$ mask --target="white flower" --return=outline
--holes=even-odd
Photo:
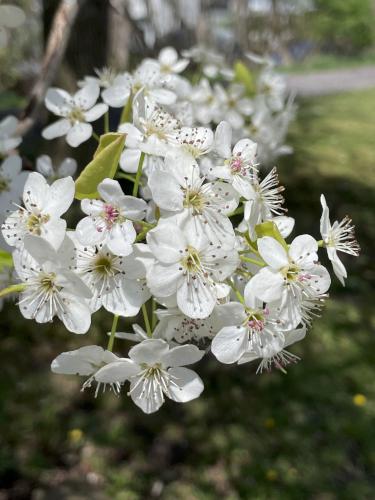
[[[120,166],[124,171],[134,173],[137,171],[139,161],[142,151],[148,155],[155,155],[164,157],[168,150],[168,146],[172,143],[171,139],[172,135],[180,126],[180,122],[167,112],[161,109],[155,102],[145,98],[141,91],[133,101],[133,118],[134,124],[126,123],[120,125],[118,130],[126,135],[125,149],[120,158]]]
[[[192,369],[183,368],[200,360],[205,353],[192,345],[184,345],[170,348],[166,341],[159,339],[148,339],[129,349],[129,359],[123,359],[109,364],[100,369],[93,377],[98,383],[111,384],[121,384],[126,380],[130,380],[130,389],[129,393],[134,403],[146,413],[152,413],[158,410],[164,402],[165,396],[177,402],[187,402],[199,397],[204,388],[203,383],[199,376]]]
[[[82,200],[81,207],[84,213],[88,214],[88,217],[83,218],[78,224],[76,228],[76,236],[80,243],[88,245],[105,244],[113,254],[122,256],[129,255],[132,251],[132,243],[135,241],[136,235],[132,220],[140,220],[144,218],[147,209],[147,205],[145,201],[131,196],[125,195],[122,190],[118,181],[110,179],[105,179],[98,185],[97,189],[103,200],[87,199]]]
[[[19,120],[13,116],[9,115],[0,121],[0,155],[6,155],[12,150],[16,149],[20,145],[22,141],[21,137],[15,135]]]
[[[267,104],[271,111],[281,111],[284,107],[286,91],[286,83],[285,78],[281,75],[276,73],[270,68],[265,68],[261,73],[258,80],[258,88],[260,93],[264,95]]]
[[[231,125],[233,129],[241,129],[244,125],[246,117],[250,116],[253,111],[253,104],[251,99],[245,97],[245,88],[242,84],[233,83],[225,90],[220,84],[216,84],[214,88],[218,104],[215,120],[218,123],[223,120],[227,121]]]
[[[211,350],[215,356],[220,362],[229,364],[237,362],[244,356],[250,352],[259,351],[259,349],[265,349],[267,344],[273,344],[278,343],[283,346],[284,340],[284,331],[290,329],[290,323],[279,319],[277,310],[269,305],[264,305],[262,301],[258,300],[253,296],[251,288],[247,285],[244,292],[245,305],[237,304],[237,315],[233,316],[231,324],[222,328],[214,338],[212,342]]]
[[[214,120],[218,112],[219,103],[216,96],[213,91],[210,84],[207,79],[202,79],[197,86],[193,88],[190,99],[193,105],[194,116],[198,123],[200,123],[203,125],[207,125]]]
[[[282,206],[284,199],[281,194],[284,190],[284,187],[279,185],[279,181],[276,168],[273,168],[265,178],[260,183],[256,175],[253,179],[249,189],[248,190],[248,200],[244,206],[244,222],[246,223],[249,234],[253,241],[255,238],[255,226],[264,221],[272,219],[273,216],[281,216],[285,210]]]
[[[134,96],[142,89],[144,93],[151,100],[161,104],[173,104],[176,100],[176,95],[170,90],[165,87],[165,81],[163,76],[160,71],[160,67],[158,62],[149,59],[143,61],[133,74],[127,73],[120,74],[114,79],[113,84],[102,92],[102,97],[105,103],[112,107],[124,107],[130,96]]]
[[[213,242],[221,242],[225,241],[229,244],[234,238],[233,226],[227,215],[237,207],[239,197],[235,190],[228,184],[218,181],[210,183],[205,183],[205,178],[200,176],[199,166],[193,158],[175,152],[167,153],[163,169],[156,169],[149,174],[148,182],[154,201],[166,215],[176,213],[181,215],[180,220],[185,221],[194,220],[197,232],[204,233]]]
[[[116,71],[109,67],[102,67],[104,68],[94,70],[96,76],[85,76],[83,80],[78,82],[78,87],[83,87],[89,83],[93,83],[97,84],[101,88],[108,88],[113,85],[114,81],[118,74]]]
[[[88,83],[72,96],[64,90],[56,88],[50,88],[47,92],[45,100],[45,104],[48,110],[54,114],[62,118],[48,126],[41,132],[44,139],[52,139],[66,135],[66,141],[70,146],[75,147],[88,140],[92,136],[93,129],[90,123],[96,120],[108,111],[108,105],[103,103],[95,104],[99,96],[100,89],[96,83]]]
[[[242,311],[242,305],[236,302],[229,302],[224,304],[219,304],[215,306],[211,315],[206,318],[200,319],[194,319],[185,315],[176,307],[165,309],[160,309],[156,311],[159,321],[153,333],[153,338],[162,338],[169,342],[173,340],[179,343],[191,342],[200,344],[207,340],[211,340],[222,327],[233,324],[236,320]]]
[[[49,243],[39,236],[27,235],[24,240],[24,248],[13,253],[15,269],[22,283],[27,287],[20,293],[19,304],[20,311],[25,318],[34,320],[38,323],[45,323],[51,321],[56,316],[62,321],[67,329],[72,332],[82,334],[87,332],[91,323],[91,313],[85,301],[91,297],[91,292],[81,279],[74,273],[69,270],[68,266],[73,255],[73,243],[66,237],[60,248],[56,251]]]
[[[157,227],[147,233],[147,242],[156,260],[154,264],[147,272],[147,282],[152,293],[158,297],[167,297],[176,294],[178,307],[186,315],[192,318],[205,318],[210,315],[218,299],[221,295],[221,290],[216,285],[223,282],[237,268],[239,261],[237,252],[232,246],[214,245],[208,241],[202,232],[197,232],[193,221],[186,225],[183,232],[172,219],[160,220]]]
[[[101,244],[96,246],[80,245],[74,236],[70,235],[75,243],[76,253],[73,269],[82,279],[91,291],[93,295],[89,302],[90,310],[94,313],[102,306],[111,313],[123,316],[134,316],[139,312],[140,306],[151,297],[145,283],[146,270],[141,261],[137,260],[139,245],[135,245],[132,254],[125,257],[116,256]]]
[[[297,323],[301,320],[300,303],[303,297],[314,297],[323,294],[328,290],[331,280],[328,272],[318,261],[317,251],[318,247],[316,240],[308,234],[297,236],[293,241],[288,250],[273,238],[268,236],[258,239],[258,252],[267,265],[260,270],[250,281],[250,286],[254,295],[265,302],[281,300],[280,309],[280,315],[284,314],[290,318],[294,317]]]
[[[232,140],[232,132],[231,127],[228,122],[222,121],[218,126],[215,133],[215,149],[217,153],[223,160],[223,164],[208,169],[209,175],[222,179],[232,184],[233,188],[242,196],[249,200],[252,196],[254,191],[251,186],[253,179],[256,174],[255,161],[257,146],[254,142],[249,139],[243,139],[236,143],[233,149],[231,148]]]
[[[28,175],[26,171],[21,171],[22,165],[22,159],[17,155],[12,155],[5,159],[0,166],[0,213],[5,215],[5,211],[10,209],[13,201],[18,203],[22,195],[24,185]]]
[[[0,5],[0,48],[3,49],[7,44],[8,40],[8,36],[7,29],[17,28],[22,25],[25,21],[26,17],[24,11],[20,8],[16,6],[12,5],[4,4],[6,5]]]
[[[255,360],[260,358],[261,360],[256,373],[262,373],[263,369],[270,371],[273,365],[278,369],[285,372],[284,367],[291,363],[297,362],[300,358],[286,350],[285,348],[294,343],[303,339],[306,334],[306,328],[302,327],[291,331],[286,332],[261,345],[254,346],[254,348],[243,355],[237,363],[241,364]]]
[[[22,246],[25,235],[30,234],[41,236],[45,239],[56,249],[61,245],[65,235],[66,225],[66,221],[59,217],[68,210],[73,200],[75,189],[74,180],[70,177],[56,180],[53,184],[49,186],[45,178],[39,173],[33,172],[29,174],[24,187],[23,198],[25,208],[21,207],[16,211],[11,213],[6,219],[2,227],[2,232],[6,242],[10,245],[18,247]]]
[[[177,51],[172,47],[164,47],[159,53],[158,60],[160,68],[161,73],[171,74],[180,73],[185,70],[189,63],[189,59],[179,59]]]
[[[51,370],[53,373],[70,375],[91,376],[84,384],[82,390],[90,386],[95,377],[94,373],[107,364],[118,361],[120,358],[111,352],[96,345],[89,345],[75,350],[62,353],[53,360],[51,364]],[[120,384],[114,383],[109,385],[115,394],[119,394],[121,388]],[[96,397],[102,384],[98,384],[96,390],[95,395]],[[106,386],[104,383],[103,392]]]
[[[343,285],[345,285],[344,279],[347,278],[347,273],[345,268],[337,253],[339,251],[355,256],[359,255],[360,248],[355,238],[354,229],[351,219],[347,216],[340,222],[336,221],[331,225],[329,217],[329,210],[324,195],[321,195],[322,213],[320,224],[320,230],[327,253],[329,259],[330,259],[335,274]]]
[[[183,127],[171,135],[170,142],[178,146],[181,152],[193,158],[197,158],[208,153],[212,147],[214,136],[211,129],[203,127]]]
[[[51,158],[47,155],[42,155],[37,158],[36,163],[36,170],[44,176],[49,182],[53,182],[57,179],[63,178],[69,176],[73,177],[76,171],[77,167],[77,162],[72,158],[68,157],[63,160],[57,168],[54,168]]]

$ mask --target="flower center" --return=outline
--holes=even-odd
[[[254,309],[256,310],[250,309],[247,310],[247,318],[245,321],[245,325],[251,330],[259,333],[263,331],[265,324],[266,317],[269,313],[268,309],[267,308],[263,310]]]
[[[50,292],[56,289],[55,283],[56,275],[56,274],[52,272],[53,273],[43,274],[40,280],[40,283],[45,292]]]
[[[190,246],[188,247],[187,248],[187,252],[183,259],[180,261],[184,269],[190,273],[194,274],[200,271],[201,269],[201,262],[199,252],[194,248]]]
[[[113,267],[111,258],[108,257],[103,255],[99,254],[95,262],[95,269],[99,274],[103,275],[107,275],[112,273]]]
[[[299,276],[300,270],[299,266],[298,266],[293,262],[281,269],[281,273],[287,281],[295,281],[299,280]]]
[[[194,215],[201,214],[205,206],[205,199],[201,192],[202,191],[197,190],[183,189],[185,196],[184,202],[183,204],[184,208],[191,208],[193,209],[193,213]]]
[[[107,204],[104,207],[104,208],[102,216],[105,221],[107,228],[111,228],[115,223],[121,223],[125,221],[125,219],[120,213],[119,209],[111,205]]]
[[[84,114],[81,108],[78,107],[74,107],[70,112],[68,116],[68,118],[70,121],[72,125],[73,125],[78,122],[85,122],[85,119]]]
[[[47,214],[41,215],[43,214],[30,214],[27,220],[26,225],[27,228],[30,233],[40,236],[41,234],[41,226],[46,223],[50,220],[50,216]]]

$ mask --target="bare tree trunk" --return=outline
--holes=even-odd
[[[132,28],[127,16],[126,5],[126,0],[111,0],[110,4],[112,8],[109,9],[108,22],[108,35],[107,58],[110,66],[117,70],[122,71],[127,67],[129,54],[130,35],[131,35]]]
[[[47,90],[53,81],[64,56],[65,52],[70,36],[72,28],[80,8],[85,0],[61,0],[54,16],[52,24],[47,41],[46,48],[40,73],[32,89],[28,103],[21,117],[17,133],[23,136],[31,129],[35,122]]]

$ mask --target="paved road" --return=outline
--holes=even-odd
[[[375,87],[375,66],[365,66],[365,67],[345,69],[321,71],[308,74],[294,75],[286,75],[289,88],[292,92],[300,96],[308,96],[321,95],[354,90],[360,90]]]

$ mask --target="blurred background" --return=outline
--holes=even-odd
[[[51,375],[50,362],[59,352],[102,341],[111,324],[110,313],[96,313],[91,333],[83,339],[67,332],[59,323],[39,325],[23,319],[13,303],[6,303],[0,315],[0,499],[102,499],[131,500],[148,498],[177,499],[321,499],[375,499],[375,323],[373,291],[375,272],[373,261],[375,186],[375,1],[367,0],[68,0],[71,17],[65,26],[67,49],[50,82],[74,92],[77,80],[104,66],[124,69],[147,56],[156,56],[161,47],[172,45],[180,51],[199,44],[219,52],[230,63],[250,52],[270,57],[286,79],[290,94],[295,95],[297,110],[286,140],[294,152],[278,159],[277,164],[290,215],[297,217],[296,233],[309,232],[319,239],[320,193],[325,194],[334,219],[350,214],[354,221],[362,251],[360,259],[344,258],[350,274],[344,289],[334,280],[328,305],[306,340],[292,350],[303,359],[284,375],[277,371],[256,377],[254,365],[224,366],[208,358],[198,369],[206,388],[201,398],[183,406],[167,402],[158,413],[147,417],[127,399],[105,394],[95,399],[89,391],[80,393],[80,379]],[[52,0],[1,1],[23,8],[25,23],[18,29],[3,28],[6,39],[0,51],[0,112],[2,117],[10,113],[23,116],[35,108],[31,92],[44,69],[43,58],[54,17],[63,2]],[[81,167],[95,148],[94,140],[76,152],[58,140],[47,144],[40,139],[40,129],[45,125],[47,113],[39,107],[35,122],[26,135],[20,150],[26,168],[32,169],[35,157],[46,152],[52,156],[75,155]]]

